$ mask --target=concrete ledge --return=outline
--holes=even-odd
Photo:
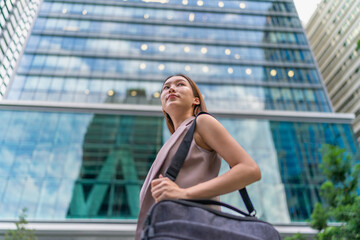
[[[71,220],[67,221],[29,221],[26,227],[28,229],[33,229],[38,240],[66,240],[64,239],[78,240],[82,239],[98,240],[102,239],[111,240],[119,239],[124,240],[130,240],[134,239],[136,227],[136,220],[122,221],[91,221],[74,221]],[[8,229],[16,229],[15,223],[10,221],[0,221],[0,236],[4,236]]]
[[[120,221],[105,220],[103,221],[83,221],[67,220],[65,221],[31,221],[28,223],[26,228],[35,230],[35,234],[39,240],[44,240],[51,239],[62,240],[69,239],[74,240],[87,239],[96,240],[100,239],[113,240],[117,239],[126,240],[134,238],[136,227],[136,220]],[[298,232],[304,234],[308,239],[312,239],[317,232],[317,231],[305,224],[285,224],[273,225],[279,232],[283,240],[286,236],[291,236]],[[8,229],[15,229],[15,223],[11,221],[0,221],[0,236],[4,236]]]

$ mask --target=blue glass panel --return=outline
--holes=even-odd
[[[348,141],[350,135],[354,136],[351,130],[349,132],[349,125],[343,124],[313,123],[284,123],[270,122],[270,125],[277,153],[282,180],[286,188],[287,202],[292,221],[303,221],[308,218],[312,211],[312,207],[317,202],[321,200],[319,196],[319,187],[323,181],[323,177],[320,174],[319,165],[321,162],[321,154],[320,149],[323,144],[332,144],[344,148],[354,158],[359,151],[359,147],[355,141],[352,142]]]
[[[0,111],[0,126],[7,125],[7,130],[0,140],[0,192],[4,197],[0,199],[1,218],[14,219],[22,207],[29,208],[29,217],[35,219],[94,218],[136,218],[139,208],[133,196],[138,196],[139,187],[163,141],[168,137],[168,133],[161,133],[166,127],[161,117],[119,116],[115,115],[35,112]],[[321,161],[321,153],[317,150],[325,143],[331,143],[345,148],[350,155],[359,154],[359,146],[354,144],[354,136],[351,131],[351,126],[346,124],[277,122],[265,120],[220,118],[219,120],[235,138],[259,164],[263,175],[263,181],[250,186],[249,190],[260,217],[275,222],[302,221],[308,217],[314,202],[319,200],[318,189],[322,178],[317,167]],[[239,195],[224,195],[225,200],[236,205],[240,204]],[[276,212],[280,212],[275,220],[266,218]],[[21,132],[17,138],[13,138],[15,130]],[[252,90],[253,96],[259,96],[259,92]],[[226,171],[225,164],[221,171]],[[92,208],[85,207],[91,203]],[[269,204],[274,206],[269,209]]]
[[[98,33],[121,34],[132,35],[154,36],[155,31],[157,36],[174,38],[184,38],[201,39],[205,38],[215,40],[223,40],[253,42],[257,42],[261,43],[263,42],[286,43],[304,45],[308,44],[307,43],[303,33],[273,32],[265,32],[265,37],[263,31],[240,30],[216,29],[209,29],[189,27],[175,26],[138,24],[128,23],[102,22],[98,21],[77,20],[68,20],[51,18],[47,18],[45,22],[45,26],[44,30],[71,31]]]
[[[87,10],[85,14],[94,15],[108,15],[112,16],[115,8],[116,10],[115,12],[122,16],[124,15],[129,16],[134,16],[143,17],[144,13],[144,9],[131,8],[133,2],[138,2],[145,3],[141,0],[133,0],[128,2],[123,3],[121,7],[119,6],[111,6],[114,3],[106,4],[110,6],[106,6],[85,4],[80,4],[72,3],[74,4],[58,3],[57,2],[53,3],[45,2],[44,6],[42,6],[41,13],[45,14],[49,12],[56,13],[63,13],[62,9],[66,9],[66,14],[83,14],[83,10]],[[290,12],[295,12],[295,6],[290,2],[272,2],[274,3],[263,1],[239,1],[225,0],[221,1],[222,5],[217,1],[203,1],[201,6],[197,1],[189,1],[185,2],[181,0],[170,0],[166,5],[194,6],[199,7],[198,10],[201,10],[201,7],[211,7],[216,9],[213,10],[232,9],[255,10],[268,12],[269,11]],[[152,16],[156,13],[155,9],[148,10],[146,7],[145,10],[146,12],[150,13],[154,13]],[[150,4],[159,4],[160,2],[155,1]],[[194,9],[196,12],[196,8],[191,8]],[[165,17],[168,15],[166,13]]]
[[[282,79],[273,78],[272,73],[275,69],[275,76],[285,68],[272,68],[266,71],[266,68],[260,66],[232,65],[197,63],[187,63],[171,61],[150,61],[128,60],[120,59],[116,61],[112,59],[66,56],[38,55],[34,55],[31,68],[35,70],[41,70],[46,71],[51,75],[56,69],[59,73],[70,72],[77,74],[80,72],[84,74],[107,74],[111,73],[124,74],[152,74],[171,75],[175,72],[186,72],[196,78],[202,78],[206,77],[214,81],[220,77],[223,79],[233,79],[240,82],[245,81],[253,82],[256,81],[270,81],[274,80],[282,82],[309,82],[313,81],[311,75],[312,69],[285,69],[286,75],[282,74]],[[19,74],[25,70],[25,67],[19,69]],[[26,59],[32,59],[32,57],[25,56]],[[24,66],[28,63],[24,62]]]
[[[19,210],[26,206],[30,218],[43,219],[63,219],[67,217],[97,217],[136,218],[139,209],[133,196],[139,195],[139,185],[144,178],[157,151],[162,143],[157,134],[161,134],[162,124],[162,118],[156,117],[141,117],[87,114],[27,112],[1,111],[0,127],[6,125],[8,130],[3,132],[0,142],[0,192],[4,197],[0,199],[1,218],[16,218]],[[92,208],[80,213],[71,208],[79,201],[95,201]],[[109,173],[105,170],[111,165],[118,166],[113,177],[109,178]],[[110,199],[106,192],[111,189],[115,193]],[[85,191],[87,197],[83,200],[78,194]],[[138,132],[139,127],[145,127],[146,131]],[[109,210],[104,213],[102,210],[105,205]],[[124,198],[122,203],[118,201],[120,197]],[[85,183],[80,179],[88,179]],[[98,184],[106,184],[99,188]],[[96,204],[98,210],[94,211]]]
[[[273,222],[284,223],[292,221],[305,221],[310,215],[313,207],[316,202],[321,201],[319,194],[319,188],[324,179],[319,169],[319,165],[321,162],[321,154],[320,149],[322,145],[328,143],[337,145],[346,149],[349,154],[354,157],[359,153],[359,147],[355,141],[348,141],[350,135],[354,138],[350,125],[344,124],[314,123],[284,122],[261,120],[253,120],[227,119],[219,118],[220,121],[230,133],[255,160],[258,164],[262,172],[262,180],[258,183],[253,184],[248,187],[248,190],[256,208],[259,216]],[[242,201],[238,193],[234,193],[222,196],[223,200],[238,206],[242,206]],[[222,167],[222,172],[226,172],[228,168],[225,163]],[[272,218],[276,214],[276,219]]]
[[[75,78],[43,77],[21,77],[18,75],[14,80],[13,86],[19,86],[10,89],[9,94],[13,99],[58,101],[69,102],[98,102],[121,103],[160,105],[159,93],[164,77],[148,82],[137,80],[97,79]],[[293,89],[285,87],[277,88],[243,86],[239,84],[229,82],[225,84],[207,84],[199,81],[198,85],[203,94],[206,98],[206,104],[211,109],[223,108],[223,109],[284,110],[313,111],[330,111],[329,107],[324,99],[319,99],[318,95],[323,92],[316,89]],[[260,70],[254,69],[252,73],[255,79],[257,75],[263,74]],[[130,96],[131,90],[143,95]],[[275,69],[267,69],[268,73]],[[227,69],[221,74],[227,74]],[[248,76],[244,72],[243,77]],[[275,76],[272,80],[278,80]],[[199,72],[204,69],[198,68]],[[113,62],[114,66],[115,69],[116,62]],[[176,72],[175,68],[171,71]],[[21,94],[16,95],[19,91]]]
[[[53,37],[41,36],[39,42],[40,40],[39,50],[56,49],[66,50],[64,51],[72,50],[90,52],[95,52],[101,54],[105,54],[109,52],[113,54],[130,54],[134,56],[151,55],[155,54],[161,56],[170,56],[197,57],[199,60],[212,58],[215,59],[233,59],[265,61],[263,60],[290,62],[301,62],[312,63],[311,58],[304,59],[304,54],[310,55],[308,50],[296,50],[272,48],[268,49],[264,48],[246,47],[241,47],[209,45],[182,44],[150,42],[142,41],[132,41],[108,39],[85,38],[65,37]],[[206,54],[202,53],[201,49],[206,47],[207,51]],[[32,45],[26,50],[34,50]],[[316,74],[311,78],[317,78]],[[310,82],[318,82],[313,80]]]

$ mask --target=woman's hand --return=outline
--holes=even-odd
[[[158,179],[154,179],[151,183],[151,189],[152,195],[155,200],[155,202],[158,202],[167,199],[182,199],[186,198],[186,193],[185,189],[180,188],[179,186],[168,178],[164,177],[160,174]]]

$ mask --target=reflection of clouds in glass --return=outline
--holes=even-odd
[[[0,199],[0,210],[2,219],[16,219],[22,208],[28,207],[29,219],[35,218],[40,219],[65,219],[71,199],[74,182],[78,176],[80,171],[82,160],[82,146],[87,127],[93,115],[89,114],[51,113],[19,112],[11,112],[13,124],[9,124],[9,132],[14,132],[17,128],[22,130],[23,134],[9,142],[7,138],[0,150],[0,193],[4,197]],[[47,136],[47,132],[52,132],[53,136],[50,140]],[[22,139],[27,139],[28,143],[19,144]]]
[[[70,62],[70,64],[65,61],[58,61],[58,67],[61,66],[61,62],[64,66],[63,67],[64,69],[67,68],[68,64],[71,66],[77,66],[77,67],[80,71],[89,72],[90,72],[91,67],[91,63],[88,62],[87,59],[82,58],[78,57],[71,57]]]
[[[247,101],[249,104],[249,109],[256,110],[261,110],[265,109],[265,101],[264,103],[265,96],[264,89],[262,88],[249,88],[246,92],[247,94],[246,99],[247,97]]]
[[[20,199],[19,206],[22,208],[27,208],[29,217],[31,216],[35,216],[37,205],[39,201],[41,188],[43,183],[43,179],[39,178],[36,179],[32,178],[28,178],[24,181],[25,185],[24,190],[21,196],[21,201]]]
[[[16,123],[16,121],[12,121],[14,122],[10,125],[11,130],[12,129],[11,133],[10,131],[7,131],[6,137],[5,137],[7,142],[16,142],[16,143],[20,141],[22,137],[24,132],[23,128],[23,124],[19,123]]]
[[[241,16],[233,14],[224,14],[220,17],[222,18],[222,22],[227,22],[232,23],[237,22],[239,21],[239,17],[241,17]]]
[[[7,146],[3,144],[0,149],[0,177],[7,177],[9,174],[15,158],[15,153],[16,147]],[[0,188],[0,197],[2,190],[0,186]]]
[[[278,165],[277,152],[274,144],[270,127],[268,120],[241,120],[219,119],[226,129],[231,133],[234,138],[249,154],[256,161],[260,168],[262,173],[262,177],[261,181],[253,184],[248,187],[247,188],[252,201],[257,210],[258,216],[266,220],[279,223],[289,223],[290,219],[286,199],[285,190],[281,179]],[[223,200],[236,206],[242,206],[243,204],[238,192],[233,193],[222,196],[222,201]],[[221,174],[228,170],[228,166],[223,163],[221,170]],[[277,219],[273,219],[275,215]]]
[[[140,50],[131,46],[131,42],[129,42],[121,41],[121,44],[115,41],[106,41],[101,47],[101,49],[98,49],[102,52],[108,52],[110,48],[111,49],[110,53],[114,52],[112,51],[118,52],[122,52],[120,51],[125,50],[132,49],[132,51],[137,51],[135,52],[140,53]],[[95,44],[98,41],[94,41]],[[114,26],[114,24],[111,25]]]
[[[27,173],[30,168],[31,162],[31,154],[30,156],[28,152],[19,152],[22,150],[20,148],[18,152],[12,167],[11,169],[11,173],[10,174],[14,176],[18,176],[20,177]]]
[[[48,158],[46,157],[38,157],[33,159],[31,163],[30,169],[28,174],[32,177],[45,177],[46,175],[46,168],[48,164]]]
[[[46,49],[50,46],[51,49],[54,50],[59,50],[63,47],[62,46],[60,41],[48,41],[51,39],[47,37],[42,37],[40,41],[39,47],[42,48]]]
[[[60,187],[60,184],[61,180],[59,179],[47,179],[43,182],[43,186],[41,190],[41,197],[40,197],[37,210],[36,215],[37,218],[46,219],[50,219],[54,217],[61,217],[59,216],[55,216],[54,214],[59,195],[58,191]]]
[[[74,182],[73,180],[63,179],[61,183],[60,188],[56,191],[58,191],[58,196],[56,210],[55,215],[56,213],[56,218],[65,218],[69,208],[72,195],[73,192]]]
[[[7,181],[6,188],[5,186],[3,197],[1,201],[0,207],[1,217],[5,219],[8,218],[13,218],[11,219],[17,218],[18,214],[19,213],[20,213],[21,208],[19,208],[19,204],[23,190],[24,190],[25,183],[26,183],[24,178],[19,177],[17,178],[10,178],[6,179]]]
[[[76,180],[76,179],[79,175],[81,167],[82,161],[79,161],[79,159],[82,159],[82,148],[80,144],[75,145],[77,146],[72,146],[72,147],[68,149],[68,151],[67,155],[65,159],[64,169],[64,173],[66,177],[66,178]]]
[[[52,152],[50,157],[48,161],[48,164],[46,170],[46,175],[49,177],[62,177],[64,173],[63,170],[63,162],[66,158],[66,155],[67,147],[55,147]]]
[[[55,219],[62,219],[66,218],[66,216],[71,199],[74,182],[73,180],[63,179],[53,178],[55,179],[49,179],[44,182],[44,186],[42,190],[42,200],[39,204],[39,206],[36,218]]]
[[[202,94],[206,96],[206,105],[211,109],[212,107],[226,109],[232,109],[236,108],[239,109],[243,109],[260,110],[265,109],[265,105],[264,101],[265,97],[264,89],[260,88],[240,86],[231,86],[207,85],[203,85],[199,84],[199,87],[202,93]]]

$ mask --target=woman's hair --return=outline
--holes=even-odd
[[[164,83],[170,78],[176,76],[180,76],[186,79],[189,83],[192,89],[194,96],[195,97],[199,98],[200,105],[195,105],[193,111],[193,116],[195,116],[200,112],[207,112],[207,109],[201,93],[199,89],[193,80],[187,76],[183,74],[176,74],[170,76],[165,79]],[[169,114],[167,114],[164,110],[164,114],[166,121],[167,126],[171,134],[173,134],[175,131],[174,125],[172,120]]]

